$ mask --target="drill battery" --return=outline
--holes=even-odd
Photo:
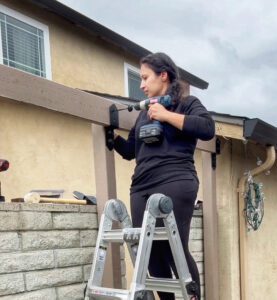
[[[163,127],[161,123],[157,121],[154,121],[153,123],[145,125],[140,128],[139,135],[139,139],[146,143],[147,144],[158,143],[162,142],[163,138]]]

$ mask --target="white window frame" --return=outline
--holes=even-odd
[[[45,67],[46,79],[52,80],[51,59],[50,47],[49,30],[48,26],[40,22],[20,13],[1,4],[0,5],[0,11],[4,14],[8,15],[20,21],[27,23],[27,24],[35,27],[43,31],[44,43],[45,63]],[[2,37],[0,33],[0,63],[3,64],[2,42]],[[32,74],[28,72],[27,72],[25,73]],[[18,70],[21,71],[23,70]]]
[[[136,67],[129,64],[125,62],[124,65],[124,80],[125,92],[125,96],[128,97],[129,97],[129,92],[128,75],[128,70],[130,70],[136,73],[140,76],[140,72],[139,68]]]

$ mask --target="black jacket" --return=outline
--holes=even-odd
[[[182,130],[180,130],[165,122],[163,124],[164,137],[161,144],[146,144],[142,141],[138,139],[139,130],[141,126],[145,125],[152,122],[149,118],[146,111],[142,111],[139,115],[134,126],[130,132],[127,140],[119,136],[115,140],[115,150],[125,159],[130,160],[136,157],[136,167],[132,179],[131,192],[139,191],[157,185],[183,179],[193,179],[193,177],[197,177],[195,169],[193,156],[198,139],[205,140],[210,140],[215,135],[215,125],[213,120],[207,110],[197,98],[192,96],[188,96],[183,101],[178,103],[172,110],[177,113],[185,114],[185,119]]]

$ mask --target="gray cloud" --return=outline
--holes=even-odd
[[[216,0],[212,1],[198,0],[176,0],[172,1],[158,0],[142,0],[138,1],[122,0],[85,0],[81,1],[67,0],[61,0],[67,5],[151,51],[163,51],[169,54],[180,67],[202,78],[210,83],[208,90],[203,91],[196,89],[192,89],[193,93],[200,98],[210,111],[249,117],[259,117],[265,121],[277,126],[277,102],[275,98],[277,87],[275,83],[277,76],[277,20],[276,16],[277,2],[272,0],[261,1],[257,0]]]

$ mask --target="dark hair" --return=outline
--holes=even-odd
[[[145,64],[150,68],[158,75],[159,75],[163,72],[167,72],[169,78],[170,84],[169,88],[167,92],[172,98],[174,103],[176,103],[180,101],[184,92],[184,88],[182,83],[180,82],[178,69],[176,65],[170,57],[164,53],[158,52],[156,53],[150,54],[144,57],[140,60],[140,64]]]

